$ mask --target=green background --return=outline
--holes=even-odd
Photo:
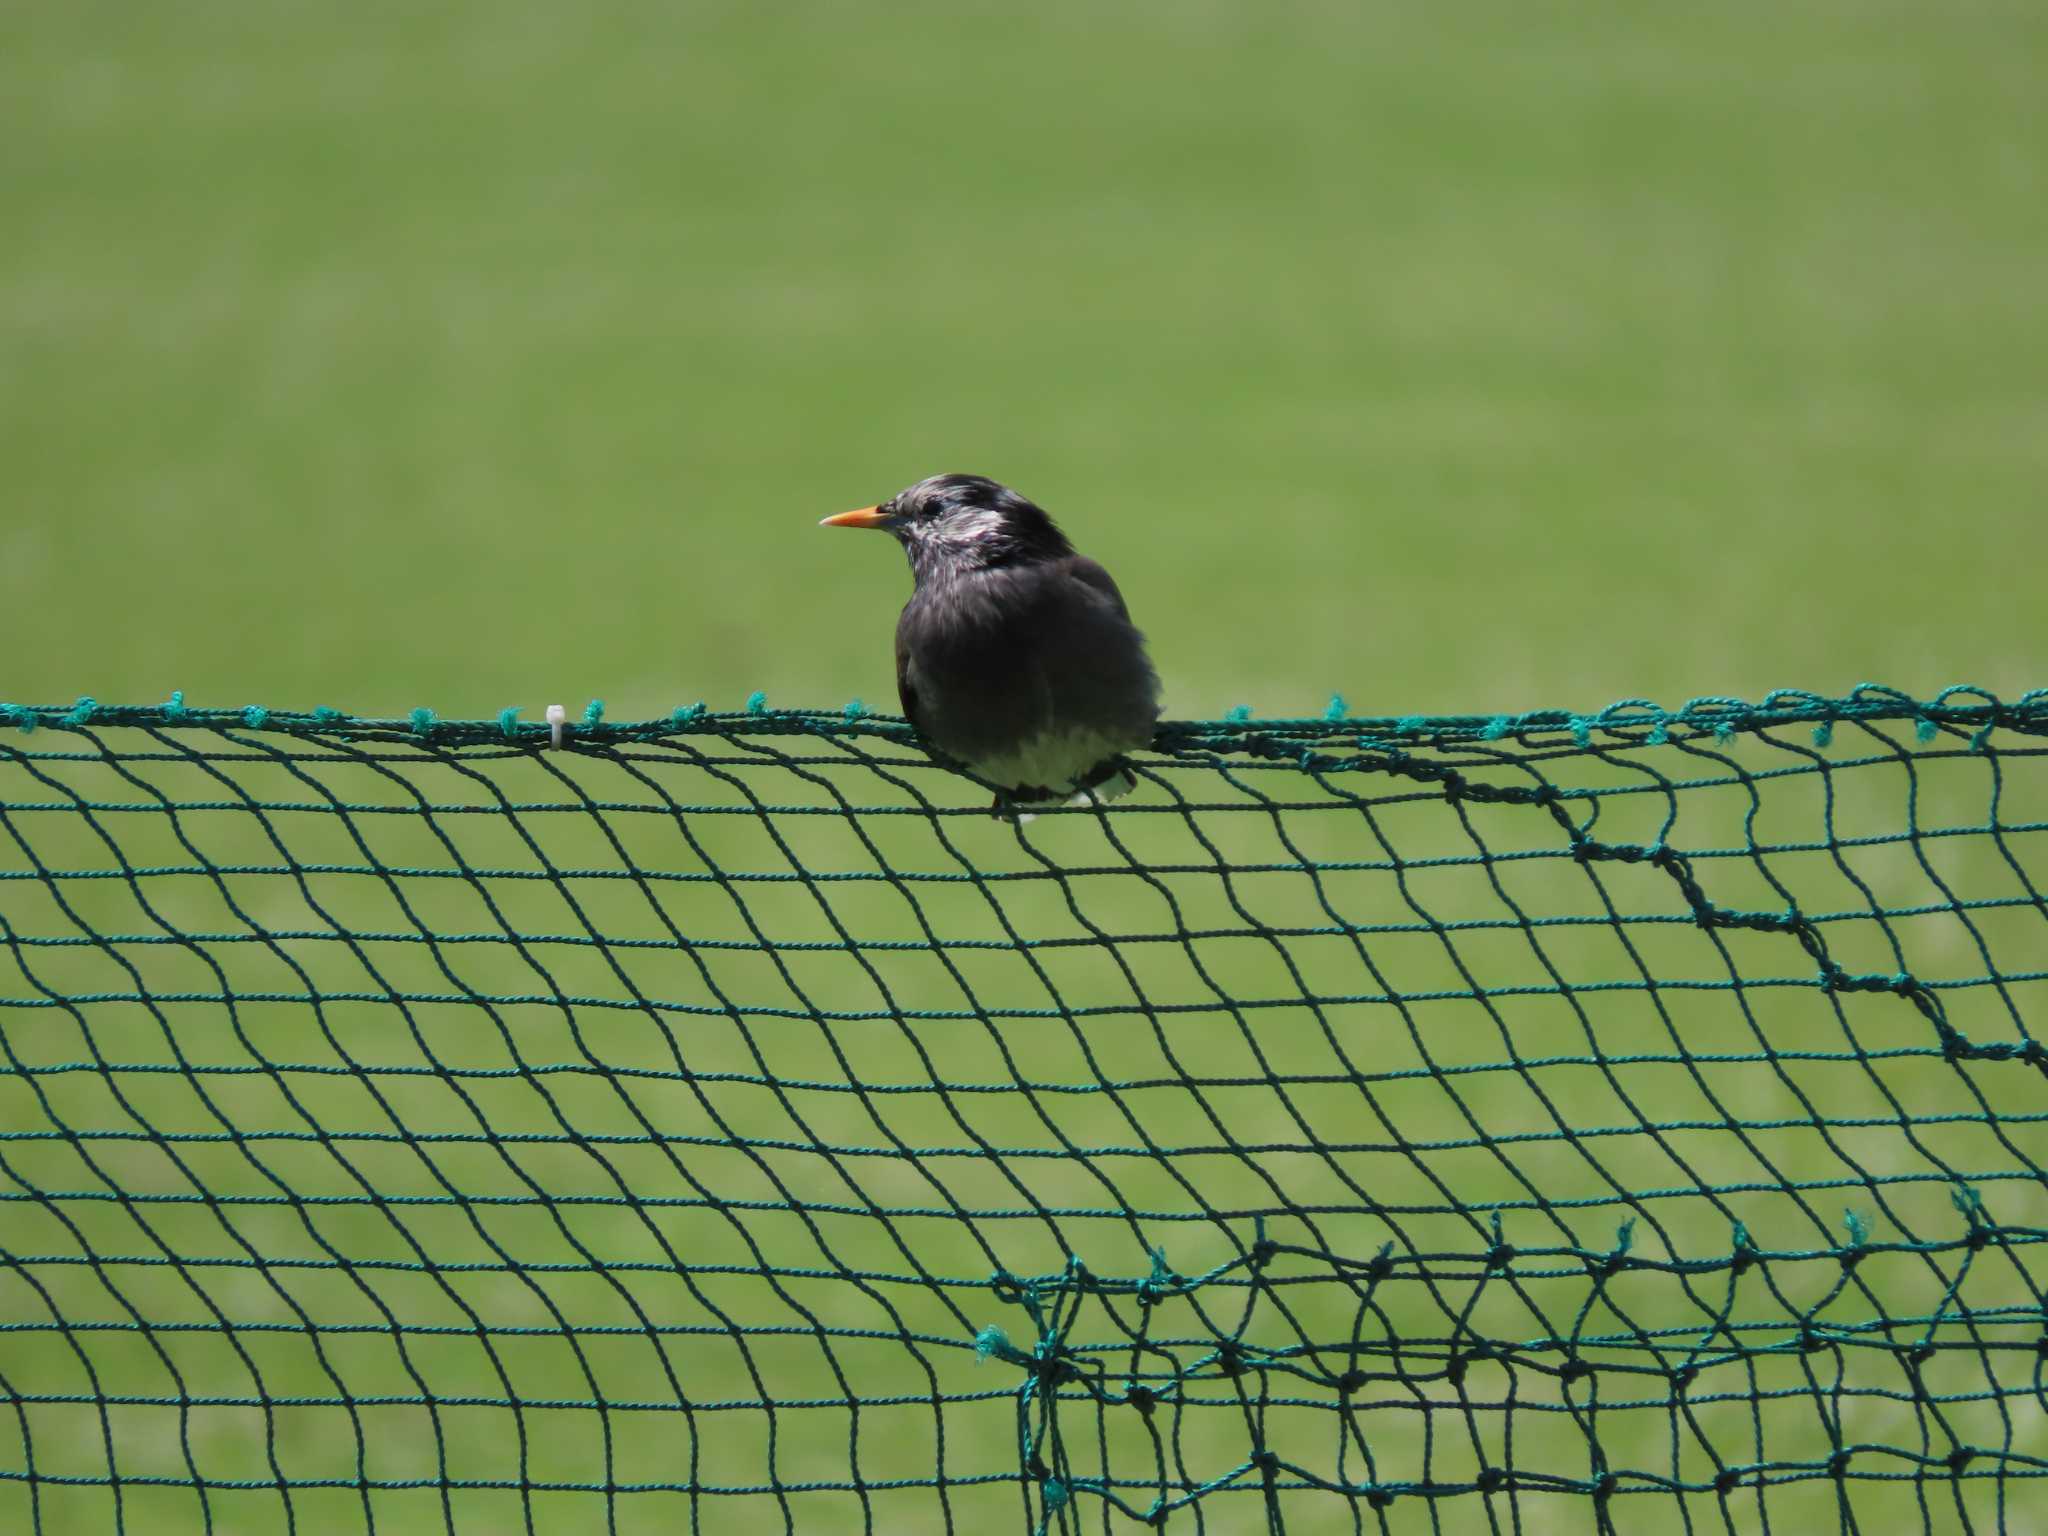
[[[1156,646],[1174,714],[1319,709],[1333,689],[1369,713],[1535,707],[1887,681],[1920,695],[1963,678],[2011,692],[2039,684],[2048,433],[2048,194],[2043,168],[2048,13],[2033,4],[1527,5],[1482,5],[23,5],[0,6],[0,698],[268,703],[470,715],[603,696],[619,719],[693,702],[890,703],[889,626],[908,579],[888,545],[813,526],[938,469],[987,471],[1042,499],[1118,575]]]
[[[1967,678],[2010,696],[2048,682],[2048,10],[2034,4],[0,5],[0,700],[200,703],[464,716],[605,698],[614,721],[701,700],[734,709],[757,687],[778,705],[891,707],[890,627],[908,575],[887,540],[818,530],[818,518],[942,469],[977,469],[1019,485],[1116,572],[1157,652],[1171,712],[1317,713],[1340,690],[1358,713],[1593,708],[1620,697],[1842,692],[1867,677],[1922,696]],[[383,975],[447,991],[418,928],[468,936],[449,965],[484,991],[621,990],[580,934],[720,940],[746,1027],[518,1005],[523,1058],[827,1071],[808,1009],[879,1010],[835,1035],[860,1081],[913,1079],[911,1036],[956,1080],[995,1077],[997,1037],[1045,1077],[1086,1082],[1159,1070],[1127,1012],[1089,1024],[1094,1066],[1030,1018],[902,1022],[877,1002],[844,953],[799,951],[844,923],[891,986],[888,1009],[957,1006],[957,989],[916,942],[1000,940],[999,915],[1056,944],[1080,916],[1032,885],[873,901],[864,886],[774,887],[749,909],[665,887],[659,901],[499,880],[487,914],[453,881],[319,884],[315,913],[281,873],[286,861],[487,866],[534,857],[498,816],[281,815],[281,849],[233,797],[307,801],[307,784],[239,760],[230,784],[153,760],[144,777],[181,801],[221,802],[169,819],[18,816],[15,870],[216,863],[243,914],[197,883],[96,881],[60,912],[31,880],[5,914],[27,940],[10,998],[136,986],[95,947],[108,934],[157,996],[219,984],[165,932],[226,931],[208,954],[244,994],[295,985],[258,936],[283,931],[348,1051],[310,1031],[299,1003],[90,1015],[116,1059],[408,1062],[411,1048],[336,929],[376,930]],[[966,810],[967,788],[900,751],[916,788],[960,810],[956,861],[918,819],[723,816],[743,796],[713,774],[666,770],[689,819],[615,813],[637,866],[662,873],[1183,865],[1163,889],[1083,889],[1088,924],[1131,938],[1046,952],[1074,1003],[1285,996],[1276,950],[1198,934],[1258,924],[1364,923],[1393,987],[1459,986],[1451,959],[1401,926],[1488,920],[1454,948],[1488,987],[1541,982],[1539,957],[1583,987],[1592,1022],[1522,999],[1512,1038],[1455,1001],[1409,1041],[1374,1002],[1335,1015],[1346,1048],[1381,1071],[1595,1048],[1611,1060],[1661,1038],[1632,993],[1592,994],[1635,972],[1601,927],[1533,951],[1501,920],[1517,901],[1538,918],[1595,911],[1612,891],[1651,975],[1779,980],[1760,1008],[1771,1045],[1848,1046],[1807,957],[1781,932],[1712,936],[1674,915],[1674,887],[1650,867],[1491,863],[1492,850],[1567,855],[1547,814],[1454,806],[1362,776],[1386,806],[1296,807],[1284,827],[1184,765],[1150,784],[1129,817],[1047,819],[1027,835]],[[1772,851],[1703,875],[1731,909],[1780,910],[1791,896],[1853,972],[1928,976],[1971,1039],[2009,1040],[2038,1012],[2041,788],[2010,734],[1972,756],[1844,728],[1833,780],[1814,775],[1803,731],[1645,758],[1677,779],[1729,760],[1772,781],[1688,790],[1671,845]],[[1768,1077],[1748,1057],[1715,1086],[1768,1133],[1768,1164],[1717,1125],[1686,1154],[1703,1178],[1749,1181],[1767,1247],[1831,1242],[1787,1208],[1789,1181],[1922,1171],[1882,1088],[1918,1116],[1979,1102],[1928,1056],[1929,1030],[1901,999],[1858,993],[1854,1047],[1910,1053]],[[1460,1081],[1548,1192],[1594,1198],[1600,1180],[1553,1131],[1637,1123],[1588,1072],[1552,1073],[1541,1114],[1503,1072]],[[638,802],[645,787],[596,757],[545,755],[492,769],[562,867],[610,866],[620,855],[569,789]],[[991,1400],[949,1407],[952,1471],[1012,1473],[1007,1367],[973,1368],[966,1335],[932,1307],[948,1388]],[[637,1339],[599,1356],[627,1479],[681,1480],[673,1416]],[[1963,1440],[2034,1446],[2042,1413],[1974,1356],[1937,1367]],[[540,1331],[514,1365],[527,1399],[575,1403],[594,1390],[512,1278],[477,1282],[477,1304]],[[1941,1180],[1815,1197],[1827,1222],[1853,1201],[1882,1240],[1959,1229]],[[1776,1392],[1765,1433],[1777,1455],[1824,1456],[1803,1356],[1765,1360],[1751,1392]],[[202,1325],[183,1338],[193,1382],[238,1391],[250,1377],[170,1280],[127,1277],[142,1311]],[[402,785],[361,766],[320,769],[349,801],[496,809],[488,790],[419,768]],[[584,1406],[532,1413],[537,1474],[594,1477],[596,1415]],[[372,1472],[431,1478],[434,1443],[416,1406],[369,1411]],[[9,800],[149,800],[103,764],[45,761]],[[1299,881],[1223,884],[1206,867],[1299,857],[1382,860],[1324,895]],[[350,1440],[331,1411],[287,1414],[286,1466],[351,1477]],[[709,1479],[767,1466],[759,1414],[729,1413],[692,1440]],[[1712,994],[1665,996],[1688,1048],[1758,1048],[1745,1018]],[[1170,1028],[1186,1073],[1248,1072],[1246,1036],[1201,1013]],[[510,1452],[501,1409],[450,1411],[455,1475],[497,1475]],[[92,1473],[100,1429],[84,1404],[39,1407],[44,1465]],[[267,1477],[252,1409],[208,1409],[208,1472]],[[844,1478],[843,1420],[790,1419],[778,1473]],[[865,1467],[927,1477],[931,1421],[871,1416]],[[2009,1137],[2048,1163],[2032,1078],[1980,1069]],[[1460,1135],[1445,1079],[1389,1088],[1402,1135]],[[423,1010],[445,1060],[500,1065],[482,1010]],[[1516,1460],[1586,1473],[1583,1438],[1562,1419],[1517,1429]],[[295,1337],[251,1344],[278,1392],[337,1390]],[[1039,1006],[1020,941],[968,961],[984,995]],[[1609,1415],[1601,1441],[1621,1466],[1665,1455],[1662,1412]],[[1362,988],[1356,956],[1308,936],[1285,955],[1321,991]],[[90,1055],[59,1009],[9,1021],[27,1059]],[[166,1408],[117,1423],[128,1458],[180,1475]],[[9,1349],[18,1377],[91,1395],[61,1339]],[[134,1337],[94,1336],[112,1388],[170,1390]],[[1859,1400],[1847,1437],[1910,1445],[1923,1427],[1895,1398]],[[624,952],[635,980],[671,1000],[697,998],[679,947]],[[1471,1151],[1430,1164],[1473,1211],[1514,1193]],[[102,1144],[126,1186],[191,1193],[152,1146]],[[1927,1312],[1928,1276],[1874,1259],[1865,1271],[1895,1318]],[[1684,1182],[1633,1141],[1601,1141],[1602,1166],[1635,1188]],[[389,1351],[341,1344],[359,1396],[413,1390]],[[2007,1168],[1982,1124],[1919,1133],[1961,1168]],[[813,1353],[757,1345],[789,1397],[837,1390]],[[216,1271],[224,1311],[289,1324],[248,1266]],[[381,1123],[351,1087],[306,1088],[312,1119],[341,1132]],[[423,1354],[434,1389],[496,1391],[462,1341]],[[661,1257],[627,1218],[601,1210],[577,1229],[608,1257]],[[1711,1111],[1654,1066],[1625,1073],[1648,1115]],[[1243,1459],[1228,1414],[1191,1431],[1188,1465],[1219,1473]],[[46,1530],[108,1524],[103,1488],[47,1492]],[[238,1208],[236,1229],[274,1256],[306,1241],[290,1212]],[[65,1144],[16,1153],[17,1179],[94,1187]],[[323,1151],[265,1153],[301,1191],[350,1194]],[[1319,1048],[1301,1018],[1262,1013],[1259,1047],[1299,1067]],[[128,1127],[93,1074],[73,1074],[57,1117]],[[1678,1202],[1670,1246],[1723,1255],[1718,1208]],[[221,1091],[237,1127],[302,1128],[259,1085]],[[1252,1160],[1189,1159],[1218,1200],[1260,1199]],[[320,1215],[345,1247],[381,1251],[392,1224],[347,1204]],[[158,1126],[219,1129],[174,1073],[149,1108]],[[550,1189],[589,1193],[582,1158],[536,1148],[517,1160]],[[1773,1508],[1787,1528],[1826,1528],[1831,1483],[1800,1484]],[[859,1360],[868,1394],[925,1390],[898,1348]],[[1612,801],[1602,835],[1664,837],[1654,796]],[[486,1104],[493,1130],[545,1128],[521,1076]],[[919,1242],[964,1273],[983,1263],[962,1223],[926,1225]],[[222,1237],[210,1212],[161,1207],[160,1230],[190,1252]],[[187,1491],[130,1493],[135,1523],[192,1527]],[[300,1492],[303,1529],[352,1528],[354,1494]],[[964,1529],[1007,1529],[1017,1491],[960,1495]],[[466,1229],[429,1207],[416,1228],[439,1257],[475,1257]],[[212,1193],[268,1195],[238,1154],[199,1165]],[[271,1495],[221,1496],[221,1530],[274,1528]],[[2039,1185],[1986,1187],[2001,1221],[2043,1223]],[[872,1144],[877,1131],[843,1105],[806,1103],[822,1135]],[[435,1527],[427,1493],[379,1497],[379,1528]],[[1871,1123],[1824,1152],[1792,1082],[1832,1114]],[[998,1143],[1038,1134],[999,1094],[971,1113]],[[814,783],[764,764],[746,771],[774,804],[817,798]],[[1060,1116],[1083,1141],[1130,1139],[1082,1096]],[[1752,1410],[1740,1384],[1708,1413],[1735,1455]],[[426,1288],[391,1283],[407,1321],[460,1323]],[[426,1189],[419,1166],[372,1146],[380,1191]],[[1178,1098],[1147,1109],[1174,1145],[1208,1133]],[[674,1500],[624,1500],[626,1529],[681,1527]],[[2008,1271],[1979,1269],[1962,1301],[2025,1303]],[[1414,1465],[1411,1415],[1373,1429],[1391,1468]],[[1046,1197],[1097,1199],[1064,1165],[1028,1164]],[[833,1230],[851,1262],[899,1265],[871,1230]],[[597,1500],[540,1502],[559,1529],[601,1529]],[[455,1166],[470,1193],[525,1187],[482,1157]],[[674,1231],[715,1259],[733,1250],[723,1227],[676,1216]],[[403,1100],[411,1125],[469,1123],[426,1089]],[[353,1292],[291,1283],[323,1315],[362,1319]],[[120,1320],[81,1280],[57,1299],[69,1319]],[[1307,1455],[1331,1444],[1321,1410],[1275,1434]],[[525,1259],[557,1241],[538,1214],[502,1227]],[[981,1200],[1008,1199],[984,1163],[939,1170]],[[1357,1176],[1398,1197],[1409,1160],[1374,1154]],[[929,1193],[905,1167],[867,1172],[877,1199]],[[1314,1167],[1274,1160],[1290,1189],[1345,1199]],[[1276,1133],[1248,1088],[1229,1112],[1247,1140]],[[1334,1097],[1310,1106],[1325,1137],[1365,1134]],[[1645,1317],[1689,1325],[1669,1285],[1644,1283]],[[821,1309],[879,1327],[848,1286],[821,1286]],[[1145,1255],[1104,1240],[1090,1252],[1107,1273],[1142,1273]],[[840,780],[857,804],[903,798],[866,768]],[[112,1211],[86,1233],[102,1252],[142,1246]],[[767,1197],[717,1152],[695,1156],[725,1190]],[[637,1128],[609,1101],[576,1100],[579,1126]],[[782,1316],[750,1278],[732,1302],[750,1324]],[[678,1345],[688,1375],[734,1378],[734,1362]],[[578,1319],[622,1322],[608,1298],[565,1289]],[[1310,1500],[1303,1529],[1350,1529],[1350,1509]],[[1216,1262],[1228,1234],[1189,1235],[1173,1259]],[[1158,814],[1179,794],[1226,801],[1203,821]],[[1628,782],[1602,764],[1549,765],[1558,781]],[[1606,1245],[1621,1209],[1573,1218],[1584,1242]],[[679,1188],[650,1152],[631,1168],[637,1190]],[[734,1089],[738,1124],[771,1136],[780,1122]],[[681,1095],[656,1091],[657,1119],[701,1131]],[[1058,1265],[1007,1223],[1018,1270]],[[788,1154],[807,1194],[835,1193],[807,1156]],[[41,1128],[18,1084],[0,1124]],[[708,1516],[780,1528],[753,1500]],[[906,1108],[921,1145],[961,1131]],[[57,729],[19,750],[63,754],[83,739]],[[843,1499],[805,1529],[859,1529]],[[1893,1484],[1859,1486],[1859,1509],[1892,1509]],[[464,1506],[516,1528],[510,1495]],[[1254,1517],[1252,1498],[1214,1510],[1213,1530]],[[511,966],[500,924],[539,937]],[[1444,1506],[1447,1529],[1484,1519],[1474,1501]],[[1118,1165],[1134,1199],[1176,1199]],[[883,1510],[930,1525],[922,1493]]]

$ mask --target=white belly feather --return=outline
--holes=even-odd
[[[1040,787],[1064,794],[1071,790],[1076,780],[1107,758],[1142,744],[1124,737],[1085,728],[1052,729],[1029,739],[1010,751],[969,764],[981,777],[1004,787]],[[1128,783],[1118,775],[1097,788],[1096,793],[1102,799],[1112,799],[1128,790]]]

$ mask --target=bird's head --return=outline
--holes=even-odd
[[[919,583],[968,571],[1070,554],[1072,548],[1044,510],[1021,494],[986,477],[966,474],[942,474],[920,481],[880,504],[823,518],[822,526],[876,528],[891,532],[904,547]]]

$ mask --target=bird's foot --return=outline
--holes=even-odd
[[[997,819],[1011,821],[1019,825],[1025,825],[1036,819],[1035,813],[1022,809],[1024,805],[1037,804],[1042,805],[1057,798],[1053,792],[1038,786],[1019,786],[1008,791],[998,791],[993,798],[990,814]]]
[[[1036,812],[1021,808],[1027,806],[1079,809],[1120,799],[1137,788],[1137,779],[1124,758],[1106,759],[1065,790],[1055,790],[1045,786],[1027,785],[996,793],[990,810],[993,816],[1024,825],[1036,819]]]

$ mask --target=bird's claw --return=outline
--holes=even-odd
[[[1035,819],[1034,813],[1020,809],[1019,800],[1022,791],[1008,793],[998,792],[994,795],[989,813],[996,819],[1009,821],[1021,827]]]

